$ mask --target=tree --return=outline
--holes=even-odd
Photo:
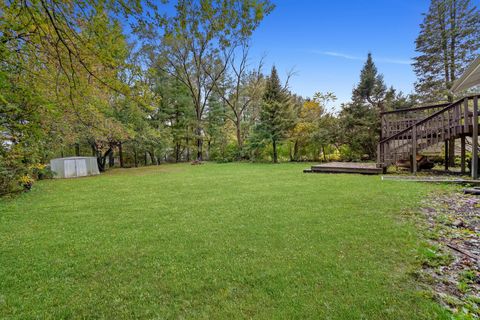
[[[377,108],[381,112],[385,111],[384,108],[384,103],[386,92],[386,86],[383,79],[383,75],[379,74],[375,65],[372,58],[372,54],[368,53],[367,59],[360,74],[360,81],[356,88],[353,90],[352,99],[353,100],[360,103],[369,103],[373,108]]]
[[[217,85],[217,90],[228,108],[231,112],[226,113],[226,117],[231,120],[235,127],[235,132],[237,144],[237,159],[242,159],[244,155],[243,148],[245,138],[244,135],[245,114],[250,106],[261,98],[264,82],[264,78],[262,73],[263,59],[261,59],[256,69],[252,71],[248,69],[248,58],[249,48],[247,43],[243,42],[240,47],[238,55],[234,53],[230,61],[224,81],[219,85]]]
[[[340,121],[343,132],[343,142],[349,145],[355,158],[359,158],[368,155],[371,159],[376,154],[376,145],[380,136],[380,113],[385,111],[386,103],[392,98],[393,92],[387,93],[387,88],[383,80],[383,76],[379,73],[373,61],[371,53],[369,53],[366,61],[360,73],[360,80],[358,84],[352,91],[352,102],[343,105],[340,114]]]
[[[334,131],[332,127],[332,121],[333,117],[331,113],[327,111],[327,103],[336,101],[336,96],[332,93],[329,92],[324,94],[320,92],[314,94],[313,99],[308,99],[304,101],[298,113],[298,118],[292,132],[293,148],[292,160],[298,161],[303,148],[312,147],[316,149],[313,156],[309,159],[317,158],[321,151],[324,156],[324,160],[326,155],[325,150],[325,146],[333,143],[333,137]]]
[[[9,167],[11,181],[16,181],[15,174],[29,174],[29,167],[39,162],[45,162],[59,151],[63,154],[63,149],[69,145],[79,143],[102,133],[112,137],[104,129],[116,131],[109,114],[112,91],[127,96],[129,89],[116,77],[124,58],[124,40],[120,26],[113,17],[114,15],[138,12],[134,1],[122,1],[123,6],[119,6],[117,1],[54,1],[47,0],[17,1],[0,0],[0,10],[2,17],[0,24],[0,57],[2,73],[0,98],[1,126],[1,142],[0,162]]]
[[[428,11],[424,16],[424,20],[420,26],[421,30],[415,42],[418,55],[414,59],[413,67],[418,79],[415,85],[416,91],[422,101],[439,101],[444,100],[453,101],[454,97],[450,91],[454,81],[460,76],[468,65],[476,56],[480,47],[480,12],[472,5],[470,0],[432,0]]]
[[[191,103],[191,98],[188,88],[180,81],[175,77],[158,68],[150,68],[148,73],[151,80],[152,89],[160,98],[158,104],[156,104],[152,112],[149,113],[149,117],[156,123],[159,130],[163,126],[166,130],[165,134],[170,140],[167,147],[170,151],[166,158],[172,157],[177,163],[185,159],[189,162],[191,144],[190,141],[193,134],[192,129],[195,122],[195,115]]]
[[[379,138],[379,129],[378,112],[369,105],[360,103],[354,101],[350,103],[343,104],[339,115],[341,138],[342,144],[348,145],[350,149],[351,153],[350,157],[354,160],[358,160],[365,155],[367,155],[371,158],[373,158],[376,152],[376,148]]]
[[[241,42],[246,40],[260,23],[264,16],[271,12],[273,7],[268,0],[210,0],[198,1],[179,0],[176,5],[176,14],[171,17],[160,16],[153,24],[144,23],[143,37],[154,42],[160,40],[161,45],[149,44],[150,50],[156,51],[161,58],[157,66],[174,76],[189,89],[196,118],[197,160],[202,160],[202,152],[204,129],[202,124],[204,113],[207,107],[210,95],[224,74],[234,50]],[[153,30],[156,26],[162,30]],[[162,39],[156,38],[163,34]]]
[[[273,65],[270,76],[267,79],[263,96],[262,108],[260,112],[260,117],[257,129],[264,139],[270,140],[273,149],[272,158],[274,163],[278,163],[278,153],[277,148],[279,143],[286,137],[288,132],[295,125],[295,118],[292,101],[290,95],[287,91],[286,86],[282,87],[276,68]]]

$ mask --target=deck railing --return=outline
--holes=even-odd
[[[404,120],[399,119],[396,123],[401,123],[403,124],[386,129],[384,138],[380,142],[378,146],[377,159],[378,166],[384,168],[401,160],[412,159],[412,166],[414,173],[416,170],[416,156],[418,151],[426,148],[451,138],[456,138],[467,135],[478,136],[478,101],[480,95],[476,95],[463,98],[447,105],[443,104],[439,105],[431,106],[425,109],[421,107],[400,112],[393,112],[383,114],[388,115],[394,114],[398,116],[401,114],[405,115]],[[408,116],[413,114],[417,115],[421,112],[425,112],[432,113],[422,118],[411,118]],[[477,139],[471,139],[476,143]]]
[[[425,118],[434,113],[450,105],[450,103],[440,103],[442,104],[437,104],[418,107],[385,112],[381,113],[381,120],[382,138],[389,137],[409,127],[418,121]]]

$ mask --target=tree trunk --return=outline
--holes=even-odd
[[[187,132],[186,143],[187,147],[185,148],[187,148],[186,157],[187,162],[191,161],[190,160],[190,150],[189,139],[188,134]]]
[[[446,27],[446,23],[447,23],[446,19],[445,12],[438,16],[439,25],[441,32],[441,45],[443,56],[443,63],[445,87],[447,90],[450,86],[450,73],[449,62],[448,41],[448,37]],[[450,93],[447,93],[447,98],[449,101],[453,98]],[[443,8],[439,8],[439,12],[445,11],[441,9]]]
[[[109,153],[109,168],[115,167],[114,166],[114,155],[113,150],[112,148],[112,152]]]
[[[273,163],[278,163],[278,158],[277,149],[276,140],[274,139],[272,139],[273,151]]]
[[[177,141],[175,145],[175,161],[177,164],[180,160],[180,143]]]
[[[157,165],[159,164],[156,159],[155,154],[155,152],[153,151],[148,151],[150,158],[152,166],[153,164],[157,164]]]
[[[326,154],[324,145],[322,145],[322,151],[324,162],[327,162]]]
[[[212,140],[210,139],[208,139],[207,150],[207,154],[205,156],[207,160],[210,160],[210,149],[212,146]]]
[[[101,150],[99,150],[94,142],[92,144],[91,142],[92,152],[94,149],[95,153],[95,156],[97,160],[97,164],[100,172],[104,172],[106,168],[106,161],[107,157],[111,157],[110,156],[113,152],[113,150],[111,146],[102,156],[102,154]]]
[[[120,167],[123,168],[124,166],[123,155],[123,151],[122,144],[120,141],[118,149],[119,147],[118,153],[119,151],[119,157]]]
[[[241,160],[243,157],[243,139],[241,129],[241,120],[239,116],[237,116],[237,120],[235,124],[236,126],[236,131],[237,145],[238,151],[237,160]]]
[[[297,139],[294,144],[294,148],[293,155],[295,161],[299,161],[299,144]]]
[[[101,157],[97,157],[97,164],[100,172],[105,172],[105,166],[104,162],[103,162]]]
[[[203,159],[203,154],[202,150],[203,146],[203,140],[201,136],[201,128],[199,127],[198,126],[196,130],[197,150],[197,161],[202,161]]]
[[[75,154],[77,157],[80,156],[80,145],[79,143],[75,143]]]
[[[144,154],[144,164],[146,167],[148,162],[146,161],[148,161],[147,156],[147,151],[145,151]]]
[[[110,147],[104,155],[103,154],[102,161],[102,165],[104,169],[105,172],[106,166],[106,161],[108,157],[109,159],[112,154],[113,156],[113,149]]]
[[[455,61],[456,55],[456,36],[457,32],[456,19],[456,12],[457,8],[456,1],[452,1],[450,5],[451,5],[450,16],[450,30],[452,30],[450,34],[450,86],[447,87],[448,90],[456,79],[456,65]],[[453,95],[450,95],[451,101],[448,102],[453,102]]]
[[[138,163],[137,150],[135,146],[133,147],[134,155],[134,163],[135,167],[138,167]]]

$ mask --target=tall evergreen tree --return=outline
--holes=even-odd
[[[453,100],[453,96],[449,91],[455,81],[463,72],[468,65],[475,57],[480,47],[480,13],[470,0],[432,0],[427,14],[425,14],[420,33],[416,40],[416,49],[418,56],[414,58],[413,67],[418,79],[416,83],[416,90],[422,101]]]
[[[350,146],[352,153],[352,158],[356,159],[368,155],[368,157],[373,158],[376,152],[376,145],[380,136],[380,117],[379,113],[384,111],[388,103],[388,99],[391,94],[387,92],[387,88],[383,79],[383,75],[379,74],[370,52],[360,74],[360,79],[358,85],[353,89],[352,96],[352,102],[342,105],[342,109],[340,113],[340,125],[342,128],[342,139],[344,143]]]
[[[294,116],[293,106],[290,95],[286,92],[286,88],[282,87],[275,65],[271,71],[271,73],[266,82],[265,93],[264,91],[262,107],[260,114],[260,122],[258,126],[258,129],[262,137],[271,141],[273,149],[273,162],[278,163],[278,143],[285,139],[288,132],[294,125]]]
[[[369,103],[372,107],[377,108],[380,112],[384,111],[384,102],[386,94],[387,89],[383,79],[383,75],[378,73],[378,71],[373,61],[371,53],[368,53],[367,61],[365,63],[360,75],[360,81],[357,87],[353,91],[352,100],[359,103]]]

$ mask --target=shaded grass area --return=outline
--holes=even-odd
[[[413,282],[407,274],[414,264],[418,239],[414,227],[400,218],[402,209],[414,207],[432,186],[406,182],[383,182],[376,176],[302,174],[305,164],[208,164],[200,166],[183,164],[113,171],[101,176],[76,179],[43,181],[35,185],[34,190],[13,200],[0,200],[0,314],[2,318],[170,318],[213,319],[251,318],[376,319],[425,319],[446,318],[437,305],[418,294]]]

